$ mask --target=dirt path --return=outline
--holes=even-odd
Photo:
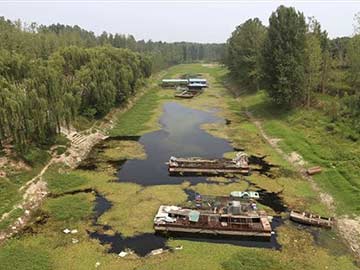
[[[19,209],[23,211],[23,216],[19,217],[5,230],[0,232],[0,243],[15,234],[26,226],[31,219],[31,213],[34,209],[38,208],[42,201],[46,196],[48,192],[46,182],[41,178],[51,164],[54,162],[54,158],[51,159],[39,173],[39,174],[34,177],[20,188],[19,191],[25,190],[23,196],[23,200],[18,204],[13,207],[11,211],[3,214],[0,220],[0,222],[10,217],[13,212]]]
[[[320,190],[318,186],[315,182],[313,178],[306,173],[306,169],[305,167],[306,163],[301,156],[297,153],[293,152],[289,155],[284,152],[278,145],[278,143],[281,139],[269,137],[264,130],[260,121],[253,116],[250,111],[246,111],[245,113],[252,123],[253,122],[259,131],[264,140],[271,145],[272,148],[282,157],[286,160],[293,165],[303,178],[309,181],[313,189],[313,190],[317,192],[322,203],[327,206],[330,211],[335,215],[335,204],[334,199],[331,195]],[[336,217],[336,227],[340,234],[346,241],[351,250],[353,251],[357,259],[360,260],[360,217],[352,218],[345,216]]]

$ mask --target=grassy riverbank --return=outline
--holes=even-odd
[[[99,269],[222,269],[226,270],[241,269],[357,269],[353,263],[353,259],[335,233],[321,232],[315,242],[310,230],[300,229],[287,220],[277,229],[278,241],[282,246],[281,251],[269,249],[241,247],[232,245],[169,239],[168,246],[183,245],[183,250],[150,257],[140,258],[134,255],[122,258],[114,254],[106,253],[107,246],[103,246],[97,241],[89,238],[87,231],[93,230],[91,209],[94,205],[95,194],[80,192],[82,190],[95,190],[104,196],[112,203],[112,207],[98,219],[98,223],[110,225],[112,230],[105,232],[110,235],[117,231],[128,237],[146,232],[152,232],[152,220],[159,204],[175,204],[185,202],[187,198],[184,188],[192,189],[204,194],[227,195],[229,191],[250,188],[249,182],[270,192],[277,192],[287,206],[315,211],[321,213],[328,213],[328,209],[320,203],[320,199],[309,183],[301,178],[292,166],[271,148],[262,138],[257,127],[245,116],[244,109],[251,109],[258,118],[263,117],[254,105],[265,101],[261,94],[249,95],[234,99],[225,88],[223,82],[227,70],[217,65],[194,64],[174,66],[163,75],[168,77],[186,74],[203,73],[210,81],[210,87],[201,95],[191,100],[175,100],[183,105],[202,110],[217,109],[216,114],[229,120],[229,126],[222,123],[205,125],[201,128],[216,136],[228,139],[235,147],[244,148],[250,154],[261,156],[266,155],[266,161],[279,166],[270,170],[273,178],[256,173],[247,178],[248,182],[242,181],[228,184],[226,179],[216,178],[217,183],[210,182],[191,186],[187,181],[179,185],[143,186],[132,183],[114,182],[114,169],[105,165],[92,171],[78,170],[70,170],[62,166],[53,166],[45,175],[50,191],[60,197],[48,198],[37,214],[40,218],[38,223],[32,226],[32,234],[26,233],[8,241],[0,249],[0,258],[2,269],[94,269],[96,262],[100,262]],[[131,109],[124,113],[119,114],[114,129],[110,131],[110,136],[135,136],[159,129],[158,119],[161,115],[163,103],[174,100],[170,89],[165,90],[152,86],[137,102]],[[101,163],[123,157],[141,159],[145,157],[144,149],[138,145],[131,146],[115,144],[108,145],[104,153],[100,153]],[[263,127],[274,137],[289,135],[288,139],[284,138],[280,145],[288,152],[297,151],[307,160],[307,156],[298,149],[292,150],[290,137],[294,135],[290,126],[284,134],[280,129],[283,118],[274,119]],[[78,229],[78,234],[66,235],[62,233],[63,228]],[[72,237],[80,242],[72,244]],[[60,195],[71,192],[76,194]],[[231,156],[234,152],[225,154]],[[271,209],[264,207],[271,213]],[[314,160],[308,160],[315,164]]]
[[[294,151],[301,155],[307,163],[307,166],[319,165],[325,170],[321,174],[314,176],[316,181],[324,191],[329,192],[335,199],[336,210],[338,214],[356,215],[360,215],[360,180],[359,176],[360,160],[360,147],[358,142],[351,139],[348,135],[347,131],[350,127],[341,127],[334,124],[328,116],[316,109],[301,109],[288,112],[279,112],[269,101],[264,92],[260,92],[255,94],[248,94],[242,95],[239,99],[239,103],[242,109],[250,111],[258,118],[262,120],[265,131],[272,137],[280,139],[279,145],[285,152],[290,153]]]

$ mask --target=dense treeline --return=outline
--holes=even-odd
[[[236,28],[226,43],[225,63],[228,67],[233,78],[237,80],[242,88],[251,91],[265,89],[272,100],[281,107],[290,108],[301,106],[316,107],[321,103],[323,108],[331,117],[334,121],[339,119],[351,122],[354,128],[360,131],[360,67],[360,21],[357,15],[357,26],[353,37],[336,38],[332,40],[328,38],[327,32],[322,30],[319,22],[312,18],[306,20],[304,14],[291,7],[280,6],[269,18],[269,26],[265,27],[258,18],[250,19]]]
[[[153,71],[157,71],[169,66],[186,62],[201,61],[217,61],[223,58],[224,48],[224,44],[206,44],[183,42],[177,42],[173,43],[146,41],[142,40],[136,41],[132,35],[115,34],[111,34],[104,32],[97,37],[93,32],[85,30],[77,26],[71,26],[59,24],[55,24],[48,26],[34,24],[24,25],[19,21],[13,22],[0,17],[0,47],[23,54],[27,56],[47,59],[51,54],[60,48],[71,46],[83,47],[86,48],[100,46],[112,46],[118,48],[122,48],[146,54],[152,60]]]
[[[222,44],[171,43],[136,41],[133,36],[104,33],[98,36],[77,26],[54,25],[46,26],[33,24],[24,26],[20,21],[12,22],[0,16],[0,148],[2,143],[10,141],[21,151],[25,152],[30,144],[49,144],[59,132],[61,126],[69,125],[80,116],[90,119],[101,117],[108,113],[111,108],[124,102],[133,95],[154,70],[159,70],[170,65],[200,60],[215,60],[220,58],[223,50]]]
[[[117,104],[121,103],[134,93],[151,71],[151,64],[149,59],[129,50],[109,47],[83,48],[72,46],[60,50],[51,55],[48,60],[38,59],[28,59],[20,54],[0,49],[0,89],[0,139],[10,138],[23,151],[28,142],[47,143],[58,133],[62,125],[69,125],[74,118],[80,114],[89,118],[102,116]]]

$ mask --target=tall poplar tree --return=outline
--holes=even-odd
[[[266,27],[262,25],[261,21],[257,18],[247,20],[246,22],[238,26],[232,34],[227,43],[227,56],[226,63],[234,77],[241,82],[242,86],[252,89],[259,89],[260,82],[262,78],[262,70],[261,66],[262,58],[262,52],[263,44],[266,32]]]
[[[271,16],[269,20],[269,26],[266,39],[264,45],[264,76],[266,83],[266,88],[270,96],[277,104],[285,106],[293,106],[301,104],[304,100],[305,92],[304,88],[305,84],[305,39],[307,27],[305,21],[304,15],[291,7],[280,6]]]

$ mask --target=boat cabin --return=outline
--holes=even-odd
[[[163,79],[161,82],[161,86],[164,87],[172,87],[183,86],[187,86],[188,84],[188,80],[186,79]]]
[[[260,237],[270,239],[272,230],[270,222],[267,216],[256,212],[243,213],[240,208],[240,202],[232,202],[232,204],[222,209],[217,208],[212,211],[200,210],[195,210],[187,208],[182,208],[177,206],[161,205],[154,219],[154,228],[157,233],[182,233],[202,235],[211,235],[219,237],[240,237],[247,236]]]
[[[198,78],[190,78],[188,81],[188,85],[189,89],[198,89],[202,90],[200,89],[205,88],[207,87],[207,81],[206,79]]]

